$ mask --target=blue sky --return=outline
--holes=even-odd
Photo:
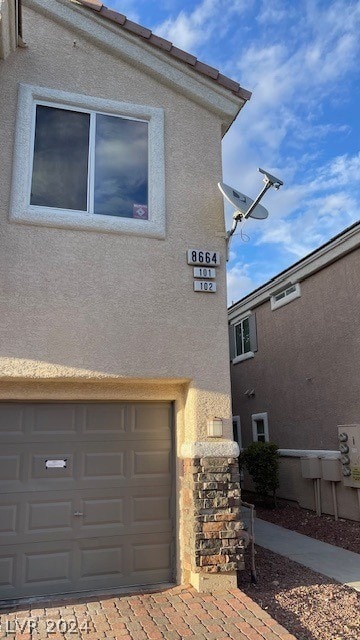
[[[107,0],[106,5],[119,11],[162,36],[238,81],[245,88],[253,92],[251,100],[244,108],[223,141],[223,181],[254,198],[262,187],[261,174],[256,170],[260,165],[284,181],[284,185],[278,192],[271,188],[262,203],[271,213],[266,221],[249,220],[242,226],[243,238],[238,234],[233,236],[228,272],[228,300],[230,304],[266,281],[360,218],[360,0],[197,0],[159,0],[155,3],[144,0]],[[227,228],[231,226],[231,207],[226,210]]]

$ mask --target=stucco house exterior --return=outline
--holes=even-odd
[[[272,441],[278,445],[280,452],[280,482],[279,497],[297,501],[301,506],[333,514],[337,509],[340,517],[360,520],[359,506],[360,502],[359,462],[360,442],[360,403],[359,388],[360,364],[360,337],[358,327],[360,311],[360,295],[358,283],[360,268],[360,222],[349,227],[326,243],[233,305],[228,309],[234,430],[241,447],[246,447],[253,441]],[[338,435],[347,429],[350,424],[355,437],[349,452],[346,442],[341,448]],[[353,482],[347,477],[348,454],[356,456]],[[316,505],[316,479],[321,503]]]
[[[237,465],[238,445],[233,441],[228,356],[223,202],[216,183],[221,179],[221,139],[251,95],[236,82],[95,0],[3,0],[0,5],[0,145],[1,224],[0,473],[2,492],[0,504],[0,595],[2,599],[118,588],[129,585],[190,582],[200,590],[236,586],[236,569],[243,565]],[[202,265],[211,264],[217,274],[210,288],[198,272]]]

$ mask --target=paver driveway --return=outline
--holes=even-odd
[[[179,640],[183,638],[193,640],[297,640],[248,597],[239,590],[233,590],[212,595],[208,594],[200,594],[190,587],[181,586],[155,592],[106,597],[106,596],[84,599],[39,603],[1,611],[1,630],[0,637],[15,640],[79,640]]]

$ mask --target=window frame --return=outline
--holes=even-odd
[[[165,238],[165,178],[164,145],[164,112],[162,108],[126,103],[29,85],[20,84],[19,89],[17,120],[15,139],[13,177],[10,211],[10,220],[17,223],[38,225],[51,227],[137,235],[160,238]],[[98,113],[113,116],[118,116],[128,119],[148,122],[148,220],[106,215],[34,205],[30,205],[30,195],[34,150],[36,104],[92,114]],[[89,150],[94,141],[89,138]]]
[[[301,296],[300,283],[289,283],[271,295],[271,299],[270,297],[271,310],[274,310],[285,305],[289,303],[295,299]],[[276,298],[281,294],[285,295],[279,299]],[[286,293],[291,289],[294,289],[290,293]]]
[[[234,440],[238,443],[240,451],[243,447],[242,444],[242,436],[241,423],[240,416],[238,415],[233,415],[232,418],[233,430],[233,434]]]
[[[252,430],[252,434],[253,442],[262,442],[258,439],[257,424],[257,420],[263,420],[264,426],[264,430],[265,442],[269,442],[269,434],[268,415],[269,414],[266,412],[251,414]]]
[[[233,354],[231,353],[231,357],[232,365],[255,357],[255,351],[257,351],[257,335],[256,318],[256,314],[250,311],[239,318],[235,320],[229,325],[230,339],[230,353],[233,349]],[[236,328],[239,324],[242,324],[245,320],[249,320],[249,323],[253,323],[254,327],[249,326],[250,340],[250,350],[244,353],[237,355]],[[233,348],[231,345],[231,340],[233,343]]]

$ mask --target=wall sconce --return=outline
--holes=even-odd
[[[220,418],[215,417],[207,420],[207,433],[209,437],[222,437],[223,435],[223,420]]]

